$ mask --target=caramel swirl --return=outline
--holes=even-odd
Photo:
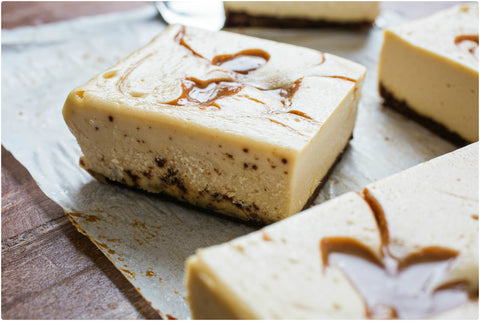
[[[182,106],[201,106],[199,107],[213,106],[220,110],[220,107],[214,102],[218,99],[234,95],[240,91],[243,87],[243,85],[232,81],[229,79],[222,79],[200,80],[192,77],[188,77],[181,81],[182,91],[181,96],[174,100],[166,103],[166,104]]]
[[[479,42],[479,35],[477,34],[475,35],[460,35],[455,37],[454,41],[455,45],[457,45],[462,42],[465,41],[470,41],[475,42],[478,46]]]
[[[269,118],[266,119],[270,121],[271,122],[277,124],[292,131],[301,136],[305,136],[305,135],[294,128],[283,123],[279,121]]]
[[[409,255],[401,260],[391,255],[389,248],[389,235],[388,226],[385,215],[377,201],[365,190],[365,197],[375,216],[380,235],[382,256],[378,258],[367,246],[352,238],[346,237],[325,237],[320,242],[320,250],[324,268],[334,265],[341,269],[345,275],[363,298],[366,306],[366,317],[385,319],[395,318],[408,319],[419,319],[429,317],[446,310],[460,306],[473,298],[478,298],[478,292],[474,293],[469,292],[468,282],[464,281],[441,285],[433,289],[434,282],[449,272],[451,265],[458,255],[457,251],[447,248],[436,246],[427,247]]]
[[[436,247],[425,248],[421,251],[411,255],[408,259],[400,261],[390,255],[385,247],[383,251],[384,256],[381,262],[369,248],[354,239],[343,237],[330,237],[322,239],[320,246],[324,265],[334,265],[340,268],[364,299],[368,317],[386,319],[392,318],[411,319],[418,319],[427,317],[461,305],[470,300],[470,295],[462,282],[443,285],[430,292],[432,284],[438,276],[447,273],[458,253],[451,249]]]
[[[462,42],[467,41],[476,43],[476,46],[474,46],[468,49],[469,53],[473,55],[475,55],[475,53],[478,49],[479,41],[479,35],[477,34],[474,34],[470,35],[460,35],[455,37],[454,41],[455,45],[460,45]]]
[[[334,76],[321,76],[324,77],[329,78],[340,79],[352,82],[357,83],[357,80],[347,77],[343,76],[332,75]]]
[[[289,111],[288,112],[288,113],[300,116],[309,120],[313,120],[313,118],[302,112],[297,110],[291,110]]]
[[[246,74],[259,68],[266,64],[270,60],[270,55],[266,52],[260,49],[246,49],[234,54],[227,54],[215,56],[212,60],[212,64],[219,66],[227,70],[233,71],[242,74]]]
[[[175,35],[174,40],[176,42],[192,53],[193,55],[203,59],[207,59],[201,55],[194,50],[186,43],[184,39],[185,33],[186,31],[185,26],[181,26],[181,27],[178,33]]]
[[[272,95],[277,97],[282,103],[285,106],[289,106],[292,104],[292,100],[295,94],[298,90],[300,87],[301,83],[303,79],[301,78],[291,84],[283,87],[265,90],[262,90]]]
[[[164,103],[177,106],[194,106],[204,110],[221,109],[216,100],[234,95],[241,91],[246,85],[241,81],[246,79],[243,76],[262,67],[269,61],[271,57],[269,53],[261,49],[247,49],[231,54],[224,54],[215,56],[211,61],[192,48],[185,40],[186,32],[186,26],[180,26],[177,33],[173,36],[173,41],[185,49],[193,56],[201,59],[202,63],[218,66],[223,72],[230,75],[223,78],[218,78],[207,80],[202,80],[192,77],[186,77],[180,80],[182,92],[179,97],[171,101]],[[282,113],[290,114],[302,117],[310,122],[317,123],[312,117],[298,110],[289,110],[292,104],[292,100],[301,85],[303,78],[301,78],[285,86],[271,89],[255,88],[275,97],[281,102],[284,108],[278,112],[269,109],[269,106],[264,102],[248,96],[243,96],[257,103],[263,104],[267,109],[265,114]],[[119,79],[116,84],[119,92],[124,93],[125,82],[130,75],[141,65],[153,57],[157,53],[149,53],[130,66]],[[292,127],[285,124],[277,120],[265,118],[271,122],[280,125],[301,135],[304,135]],[[323,76],[331,78],[340,78],[349,81],[356,82],[356,80],[341,76]],[[325,55],[320,52],[321,56],[321,64],[325,63]],[[209,72],[219,71],[216,69]]]

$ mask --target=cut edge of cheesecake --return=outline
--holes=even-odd
[[[464,138],[457,133],[449,129],[441,123],[436,121],[429,117],[422,115],[408,105],[407,101],[398,99],[380,82],[378,89],[380,95],[383,99],[382,106],[392,109],[422,125],[433,133],[447,140],[460,147],[468,145],[470,143]]]
[[[303,143],[295,145],[296,149],[287,143],[275,144],[278,139],[259,140],[250,135],[243,136],[231,131],[224,132],[218,128],[211,128],[198,122],[190,125],[185,120],[170,113],[160,116],[151,108],[139,111],[118,99],[109,103],[95,87],[96,83],[107,83],[121,76],[117,69],[123,70],[130,61],[144,61],[141,55],[150,56],[158,36],[149,44],[70,93],[63,108],[64,119],[78,141],[83,153],[80,165],[101,182],[114,181],[155,193],[162,192],[181,201],[247,221],[267,224],[285,218],[301,210],[324,182],[348,144],[353,131],[361,88],[366,72],[363,66],[338,57],[306,49],[305,50],[333,61],[328,70],[338,65],[341,71],[351,65],[356,79],[326,75],[313,76],[328,82],[332,88],[339,88],[341,94],[328,103],[328,116],[312,136],[294,140]],[[264,192],[255,190],[249,191],[247,186],[239,193],[228,188],[224,191],[210,188],[208,184],[201,184],[201,174],[210,175],[213,187],[220,180],[235,182],[239,186],[246,186],[244,182],[249,177],[253,182],[270,167],[278,172],[263,179],[265,192],[270,192],[272,208],[255,202],[255,195]],[[337,141],[328,153],[322,153],[322,162],[309,162],[324,141]],[[232,165],[225,166],[226,162],[235,163],[243,169],[242,176],[232,173]],[[314,123],[313,119],[298,110],[293,117],[304,117],[303,121]],[[178,26],[171,26],[166,29],[171,33],[180,28],[179,34],[186,32]],[[341,131],[332,124],[334,119],[342,124]],[[265,40],[265,46],[273,46],[274,42]],[[183,44],[189,51],[194,52],[188,45]],[[277,123],[267,115],[266,120]],[[284,132],[289,126],[279,123],[284,128]],[[234,35],[245,40],[247,36]],[[124,145],[128,141],[131,147]],[[184,146],[193,146],[191,150]],[[311,169],[312,175],[305,169]],[[132,70],[127,69],[127,76]]]
[[[242,304],[242,300],[227,286],[220,280],[219,281],[214,272],[209,269],[208,265],[203,263],[199,257],[201,250],[196,256],[189,257],[186,261],[186,267],[185,282],[188,288],[195,289],[189,293],[189,297],[193,296],[202,298],[194,302],[189,301],[191,313],[192,316],[199,315],[203,319],[242,319],[249,320],[258,319],[257,315],[248,309],[246,304]],[[226,301],[221,300],[226,297]],[[217,311],[214,313],[210,312]]]
[[[416,36],[414,27],[437,23],[439,18],[445,16],[452,16],[457,12],[479,10],[475,5],[461,5],[440,11],[433,15],[405,23],[389,29],[384,30],[384,39],[378,63],[378,91],[383,100],[383,105],[396,111],[415,121],[439,136],[461,147],[478,140],[478,60],[475,68],[468,55],[475,55],[471,50],[467,55],[462,50],[458,49],[457,38],[449,34],[448,40],[456,43],[453,49],[450,44],[437,52],[431,45],[435,35],[428,37],[427,45],[419,41],[427,39],[423,30]],[[415,80],[407,78],[405,70],[415,70]],[[395,59],[399,60],[399,54],[403,63],[402,68],[397,68]],[[478,30],[476,39],[478,51]]]
[[[196,210],[215,215],[225,215],[234,220],[248,224],[252,224],[258,226],[267,223],[273,223],[273,221],[265,220],[260,220],[255,216],[246,215],[245,218],[241,218],[228,212],[220,212],[212,208],[203,207],[199,205],[181,199],[164,192],[152,192],[147,190],[139,189],[135,186],[134,182],[131,184],[123,182],[117,182],[102,174],[94,171],[86,166],[86,160],[84,156],[81,156],[79,162],[79,166],[90,174],[94,178],[98,181],[104,184],[110,184],[123,186],[126,185],[142,192],[149,193],[163,199],[181,204],[192,208]],[[342,158],[349,147],[350,141],[354,137],[352,136],[327,172],[320,181],[308,199],[305,201],[301,211],[305,210],[311,207],[330,176],[335,169],[337,165],[342,159]]]

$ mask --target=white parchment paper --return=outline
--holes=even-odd
[[[75,226],[89,237],[163,317],[168,315],[181,319],[190,318],[183,281],[185,259],[199,248],[221,243],[255,230],[254,228],[219,216],[209,215],[152,195],[121,187],[101,184],[79,168],[78,161],[81,153],[76,141],[63,121],[61,109],[69,91],[114,64],[120,59],[147,43],[166,26],[159,20],[153,6],[130,12],[86,18],[36,27],[26,27],[2,32],[2,144],[25,166],[44,193],[65,209]],[[368,72],[353,139],[345,154],[316,200],[317,204],[351,190],[360,191],[366,184],[453,150],[454,146],[435,136],[415,123],[391,111],[381,107],[376,84],[377,61],[382,41],[381,26],[398,22],[402,18],[383,11],[374,28],[363,32],[306,30],[244,29],[231,29],[238,32],[312,48],[346,57],[367,66]]]

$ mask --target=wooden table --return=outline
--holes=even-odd
[[[2,319],[160,319],[159,315],[95,246],[84,236],[78,232],[68,220],[59,206],[45,196],[22,165],[2,146],[2,208]],[[137,8],[148,4],[140,2],[2,2],[2,29],[9,29],[25,25],[35,25],[83,16]],[[439,3],[383,3],[383,8],[393,9],[411,17],[421,16],[451,5],[451,3]]]

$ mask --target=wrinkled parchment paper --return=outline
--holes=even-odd
[[[190,318],[183,281],[185,259],[199,248],[221,243],[256,229],[228,219],[203,213],[149,194],[122,187],[100,184],[78,167],[78,161],[81,153],[76,141],[63,121],[61,109],[69,91],[109,67],[128,54],[144,45],[165,28],[152,6],[127,13],[118,13],[34,27],[25,27],[2,32],[2,144],[25,166],[44,193],[65,209],[77,229],[89,237],[163,317],[168,315],[181,319]],[[366,184],[453,150],[454,146],[442,140],[406,118],[381,107],[376,85],[377,58],[382,44],[381,28],[401,21],[401,17],[388,12],[382,12],[375,27],[366,32],[305,30],[245,29],[231,29],[238,32],[312,48],[346,57],[367,66],[368,71],[353,141],[316,200],[317,204],[351,190],[360,191]]]

